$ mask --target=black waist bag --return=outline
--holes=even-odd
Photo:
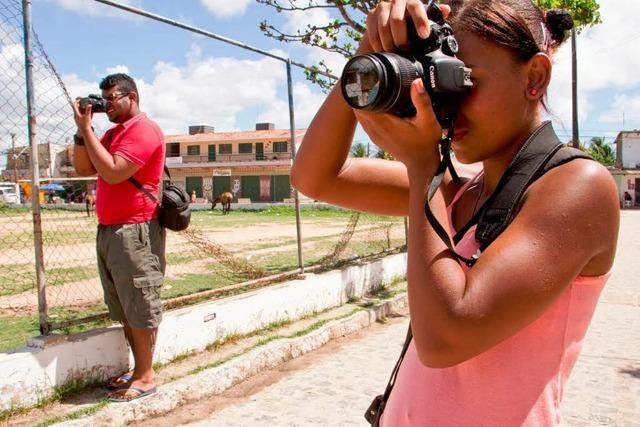
[[[159,205],[158,218],[159,224],[163,227],[173,231],[180,231],[184,230],[188,227],[191,218],[190,199],[186,191],[182,188],[172,183],[170,174],[165,165],[164,170],[170,180],[168,185],[163,190],[161,203],[158,203],[157,198],[142,186],[138,181],[131,177],[129,179],[133,184],[150,198],[154,202]]]

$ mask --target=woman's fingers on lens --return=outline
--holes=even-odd
[[[393,39],[394,45],[401,48],[408,46],[408,40],[406,22],[405,18],[406,12],[406,0],[400,0],[393,2],[390,12],[389,23]]]
[[[408,13],[414,24],[418,34],[420,37],[424,38],[428,37],[430,30],[429,23],[426,11],[424,5],[418,0],[409,0],[406,6]]]

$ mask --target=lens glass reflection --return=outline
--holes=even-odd
[[[371,58],[365,57],[359,57],[349,64],[348,68],[344,73],[344,88],[349,104],[355,107],[365,107],[373,103],[378,95],[380,87],[380,82],[379,69]]]

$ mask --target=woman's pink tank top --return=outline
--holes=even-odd
[[[450,368],[433,369],[420,364],[413,341],[409,346],[397,376],[395,385],[383,414],[382,423],[383,427],[416,426],[491,426],[500,427],[523,426],[540,427],[561,425],[560,405],[566,382],[580,352],[585,334],[595,309],[598,298],[608,278],[608,274],[601,276],[578,276],[542,316],[509,338],[477,356]],[[475,225],[466,234],[456,247],[457,251],[466,256],[474,254],[480,246],[474,237]],[[467,188],[481,177],[482,172],[460,189],[448,209],[450,220],[453,207]]]

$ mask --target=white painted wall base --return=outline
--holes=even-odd
[[[239,295],[183,308],[165,313],[159,332],[155,361],[166,362],[179,355],[192,351],[202,351],[208,344],[232,334],[244,334],[263,328],[276,321],[295,320],[307,315],[344,304],[350,297],[360,297],[383,284],[406,275],[406,254],[397,254],[369,263],[320,274],[305,274],[304,279],[291,281]],[[119,325],[89,332],[68,336],[37,337],[29,340],[29,346],[11,353],[0,353],[0,371],[4,374],[0,379],[0,411],[34,405],[51,394],[53,388],[73,379],[104,378],[125,371],[133,361]]]

